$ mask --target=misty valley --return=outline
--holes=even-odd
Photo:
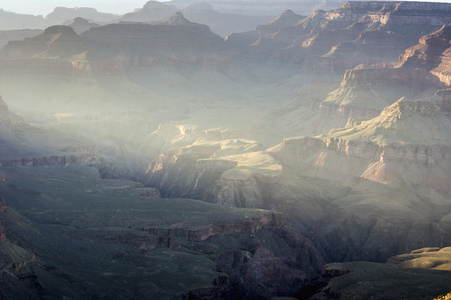
[[[0,10],[0,299],[433,299],[451,292],[451,47],[451,3],[354,1],[294,1],[269,0],[260,2],[211,0],[211,4],[177,0],[168,2],[148,1],[143,7],[120,16],[99,12],[92,8],[57,8],[46,17],[26,15]]]

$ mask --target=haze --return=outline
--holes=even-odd
[[[91,7],[95,8],[100,12],[104,12],[118,14],[123,14],[134,11],[135,9],[140,8],[144,5],[146,1],[139,1],[135,0],[127,1],[120,1],[116,0],[108,1],[74,0],[44,1],[40,0],[2,0],[0,6],[4,10],[23,14],[42,15],[44,16],[52,12],[55,7],[66,7],[70,8],[81,7]],[[449,0],[427,0],[424,2],[440,2],[449,3]],[[207,3],[210,1],[206,0],[201,2]],[[163,3],[167,1],[159,1]]]
[[[45,15],[56,6],[65,6],[44,17],[0,11],[0,299],[64,299],[83,300],[106,299],[295,299],[325,300],[338,299],[408,299],[429,300],[451,293],[451,3],[318,0],[216,0],[214,6],[189,0],[165,2],[57,2],[47,3]],[[33,1],[22,3],[36,13]],[[99,11],[69,7],[95,6]]]
[[[109,1],[73,0],[54,1],[18,0],[3,0],[0,4],[0,8],[8,11],[25,14],[40,15],[44,16],[52,12],[55,7],[66,7],[70,8],[79,7],[91,7],[95,8],[100,12],[104,12],[118,14],[122,14],[133,11],[138,8],[140,8],[144,5],[146,1],[139,1],[135,0],[127,1],[119,1],[115,0]]]

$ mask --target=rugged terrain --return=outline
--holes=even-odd
[[[203,12],[215,13],[209,5],[188,6],[180,13],[173,4],[153,2],[111,24],[103,25],[80,19],[7,43],[0,51],[0,138],[1,254],[2,272],[1,295],[7,298],[16,293],[26,298],[56,298],[62,294],[78,299],[118,296],[125,299],[166,298],[231,298],[268,299],[279,296],[320,299],[361,299],[430,298],[448,292],[448,247],[451,242],[451,147],[450,28],[451,4],[436,3],[388,2],[347,2],[332,11],[319,10],[305,17],[288,8],[273,20],[223,38],[193,15]],[[216,16],[218,22],[232,13]]]

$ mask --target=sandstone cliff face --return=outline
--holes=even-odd
[[[381,68],[379,69],[359,69],[347,70],[344,76],[342,84],[343,87],[367,87],[381,85],[387,85],[391,84],[396,85],[409,85],[421,87],[435,86],[439,89],[442,85],[439,81],[426,70],[415,70],[415,71],[396,68]]]
[[[431,34],[423,36],[419,41],[419,44],[408,49],[401,55],[395,65],[399,67],[408,68],[419,68],[427,70],[431,70],[440,64],[442,59],[441,56],[444,51],[451,46],[450,45],[451,29],[449,25],[444,25],[441,29]]]
[[[307,17],[301,18],[289,12],[284,13],[271,23],[259,26],[255,31],[230,35],[225,42],[233,49],[247,53],[270,55],[297,64],[303,64],[303,68],[317,72],[341,72],[361,64],[386,64],[393,61],[407,48],[415,44],[421,36],[438,29],[446,22],[451,12],[451,6],[444,4],[431,4],[425,3],[417,4],[397,2],[350,2],[342,5],[337,9],[326,12],[319,10]]]
[[[386,67],[382,66],[379,68],[372,68],[352,69],[345,72],[340,88],[330,93],[328,97],[319,104],[320,113],[326,116],[336,116],[345,120],[349,118],[364,118],[368,119],[373,118],[379,115],[385,107],[391,105],[402,97],[420,98],[433,90],[446,88],[446,84],[429,71],[422,69],[417,69],[413,70],[409,69]]]
[[[355,170],[348,169],[348,174],[357,177],[361,177],[379,182],[396,182],[415,186],[424,184],[431,187],[444,188],[439,182],[447,182],[451,175],[448,168],[451,148],[447,140],[446,128],[450,122],[447,111],[447,100],[444,95],[441,100],[437,99],[430,101],[399,101],[384,110],[380,115],[372,121],[365,121],[354,127],[333,133],[334,138],[317,139],[305,137],[301,138],[286,139],[282,144],[270,150],[284,165],[290,165],[297,164],[311,171],[314,162],[316,167],[332,166],[332,161],[337,160],[335,153],[350,160],[357,159],[365,159],[355,166]],[[318,158],[306,164],[302,153],[314,153],[318,153]],[[316,175],[329,180],[328,173],[315,173]],[[414,164],[418,171],[413,175],[407,166],[413,167]],[[371,135],[375,130],[379,131],[381,138],[376,135]],[[384,122],[387,129],[377,129]],[[395,135],[391,136],[392,130],[396,130]]]
[[[436,76],[442,84],[448,86],[450,83],[450,49],[451,27],[448,25],[443,25],[443,27],[433,33],[424,36],[419,40],[419,44],[407,49],[394,64],[395,67],[406,69],[419,69],[427,71],[434,76]]]

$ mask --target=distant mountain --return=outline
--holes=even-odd
[[[167,55],[172,52],[182,53],[186,51],[199,51],[191,54],[195,56],[200,55],[205,51],[210,51],[212,47],[216,47],[223,44],[223,40],[219,36],[211,32],[208,26],[188,21],[181,12],[176,12],[171,16],[163,20],[145,23],[135,24],[122,23],[120,24],[112,24],[97,28],[93,28],[80,36],[89,43],[91,49],[98,53],[111,54],[126,53],[130,58],[137,59],[144,59],[148,56],[161,55]],[[164,52],[154,52],[158,50]]]
[[[0,30],[6,30],[29,29],[33,29],[40,28],[44,20],[43,16],[37,16],[22,14],[18,14],[11,12],[4,11],[3,9],[0,9]]]
[[[194,22],[208,25],[212,31],[224,37],[234,32],[243,32],[253,30],[256,26],[269,21],[274,17],[265,15],[259,16],[243,15],[241,14],[221,13],[215,10],[210,4],[202,3],[198,3],[190,5],[182,10],[183,13],[186,18]]]
[[[322,9],[327,10],[334,9],[346,1],[340,0],[324,0],[320,1],[312,0],[303,0],[299,1],[287,0],[270,0],[256,1],[242,0],[238,1],[222,0],[209,0],[208,3],[212,5],[214,9],[222,13],[248,15],[278,15],[284,11],[282,10],[291,9],[298,14],[307,15],[318,9]],[[184,8],[193,4],[197,4],[200,0],[173,0],[168,2],[175,5],[179,8]]]
[[[92,23],[85,19],[80,17],[76,17],[73,21],[65,21],[63,25],[69,26],[73,28],[77,34],[87,31],[92,28],[95,27],[100,27],[100,25],[95,23]]]
[[[44,26],[60,25],[69,20],[72,20],[79,17],[89,20],[93,22],[103,22],[101,23],[109,22],[113,20],[118,19],[119,16],[112,14],[99,12],[95,9],[86,7],[76,8],[56,7],[52,12],[45,17]]]
[[[143,7],[143,8],[133,12],[125,14],[119,21],[134,22],[144,22],[155,21],[163,19],[168,17],[175,13],[177,10],[176,6],[156,1],[148,1]]]
[[[56,7],[51,13],[44,17],[42,16],[38,16],[19,14],[3,11],[5,10],[0,9],[0,30],[30,29],[42,29],[54,25],[60,25],[70,20],[80,17],[91,21],[92,22],[106,23],[118,19],[120,16],[112,14],[99,12],[93,8],[74,8]]]
[[[304,17],[296,14],[291,10],[287,10],[282,13],[276,18],[271,21],[264,24],[258,25],[255,30],[242,33],[233,33],[227,37],[226,41],[229,46],[234,47],[238,47],[249,46],[254,44],[258,44],[263,38],[267,36],[269,37],[279,32],[283,28],[293,26],[300,22]],[[288,41],[284,41],[284,43],[279,43],[282,41],[272,41],[266,44],[269,48],[274,48],[285,47],[288,43],[292,42],[292,38],[289,36]]]

